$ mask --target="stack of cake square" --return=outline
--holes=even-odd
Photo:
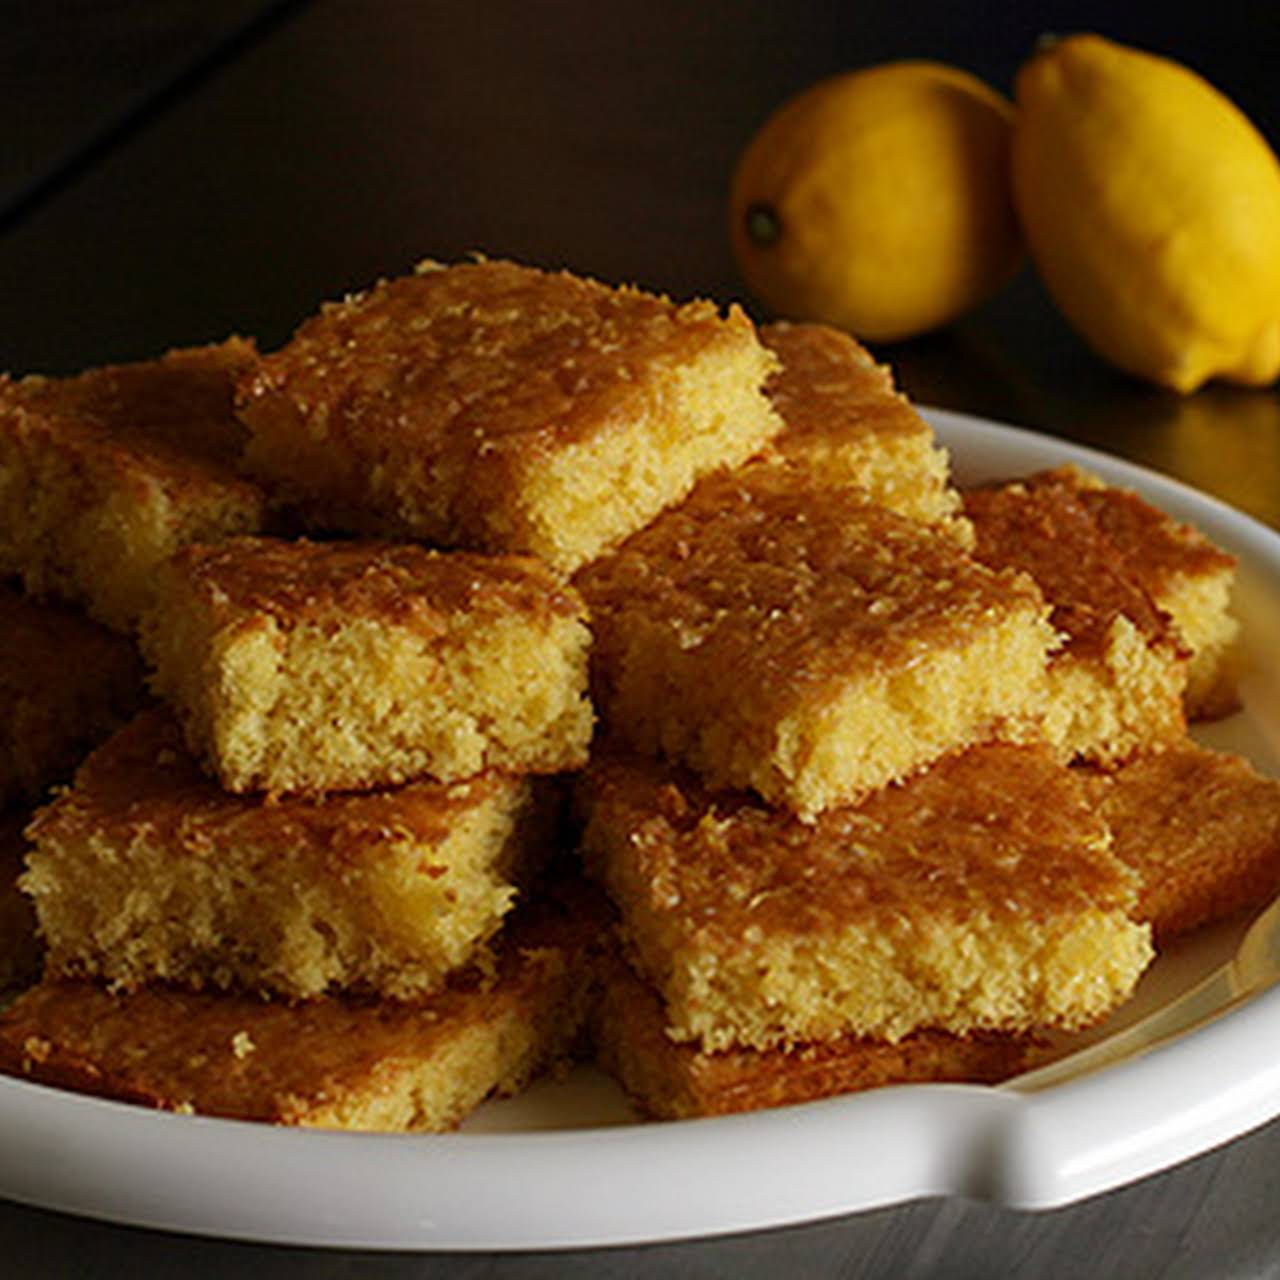
[[[532,887],[558,842],[552,775],[584,765],[592,729],[584,604],[561,572],[641,523],[714,466],[748,457],[781,426],[760,387],[773,362],[744,317],[503,263],[430,268],[327,309],[241,381],[241,412],[252,433],[245,459],[281,514],[324,534],[381,534],[380,542],[235,537],[173,553],[154,572],[140,636],[165,708],[148,711],[87,761],[71,789],[33,822],[25,886],[35,900],[47,949],[46,982],[10,1011],[0,1051],[43,1078],[99,1078],[103,1091],[226,1113],[329,1124],[337,1094],[351,1124],[446,1128],[491,1091],[509,1091],[569,1045],[593,985],[583,974],[593,911],[563,908],[566,893]],[[327,1065],[304,1100],[271,1083],[289,1076],[258,1042],[282,1043],[282,1002],[307,1001],[296,1034],[331,1018],[410,1019],[422,1051],[386,1060],[354,1042],[347,1057],[300,1041],[292,1049]],[[208,1072],[182,1073],[145,1046],[163,1009],[180,1018],[188,1060],[213,1060],[241,1081],[240,1102]],[[507,920],[518,893],[537,901]]]
[[[768,458],[703,482],[689,499],[577,576],[595,625],[594,694],[609,736],[579,786],[585,861],[616,904],[622,941],[596,1021],[600,1053],[644,1110],[664,1117],[732,1111],[902,1080],[1003,1078],[1028,1061],[1042,1032],[1092,1024],[1126,997],[1152,956],[1151,932],[1172,933],[1161,897],[1239,906],[1264,884],[1280,888],[1280,787],[1244,766],[1185,743],[1184,696],[1193,713],[1229,706],[1230,558],[1138,499],[1071,470],[957,497],[929,449],[902,449],[909,409],[855,342],[814,326],[774,325],[764,335],[784,361],[772,390],[788,424]],[[1215,782],[1216,804],[1248,800],[1255,820],[1215,850],[1176,831],[1172,806],[1144,806],[1141,792],[1169,783],[1185,806],[1192,776]],[[1198,627],[1172,621],[1174,583],[1208,615]],[[1186,630],[1195,640],[1202,674],[1189,683]]]
[[[858,342],[819,325],[753,325],[744,315],[500,261],[423,268],[323,308],[266,357],[241,341],[62,382],[5,383],[0,455],[4,558],[31,592],[60,592],[139,640],[157,699],[87,757],[70,786],[28,824],[25,876],[45,947],[45,978],[0,1015],[0,1070],[154,1106],[286,1123],[384,1129],[448,1129],[488,1095],[509,1093],[570,1052],[582,1028],[644,1114],[672,1117],[747,1110],[895,1082],[1004,1079],[1031,1061],[1044,1034],[1094,1023],[1129,994],[1160,941],[1280,889],[1280,784],[1187,739],[1186,720],[1234,706],[1232,559],[1139,499],[1070,468],[959,493],[931,429]],[[219,368],[217,429],[169,379],[205,374]],[[560,810],[561,781],[576,772],[573,826]]]
[[[51,786],[67,780],[87,751],[110,734],[136,710],[144,697],[142,665],[131,643],[67,607],[34,601],[16,590],[0,584],[0,810],[0,992],[31,977],[38,971],[39,953],[31,904],[17,888],[25,851],[22,833],[34,806],[43,800]]]
[[[539,561],[384,544],[284,541],[258,537],[187,546],[162,568],[142,634],[155,688],[173,702],[144,712],[87,759],[71,787],[32,822],[25,886],[35,901],[46,950],[45,978],[67,980],[52,1008],[65,1020],[80,990],[82,1028],[100,1038],[113,1028],[137,1050],[139,1076],[123,1091],[161,1087],[148,1037],[165,1007],[180,1015],[171,1030],[192,1051],[237,1073],[241,1100],[218,1072],[162,1076],[171,1105],[321,1124],[337,1106],[367,1127],[447,1128],[494,1089],[513,1089],[567,1047],[575,1032],[579,948],[530,950],[528,919],[492,947],[520,889],[531,885],[555,845],[556,804],[550,774],[582,764],[592,730],[586,687],[587,632],[576,595]],[[303,1102],[278,1058],[306,1052],[339,1027],[348,1032],[316,1059],[326,1065]],[[279,1003],[310,1001],[291,1036]],[[470,1040],[467,1070],[442,1068]],[[375,1047],[390,1024],[396,1027],[392,1057]],[[54,1043],[69,1055],[66,1025]]]
[[[135,714],[144,701],[143,667],[132,636],[150,595],[155,568],[185,542],[257,529],[266,518],[266,494],[234,468],[246,435],[233,410],[234,384],[257,360],[253,344],[235,338],[210,346],[172,352],[157,360],[106,367],[68,378],[0,378],[0,575],[13,580],[0,585],[0,800],[4,837],[0,845],[0,989],[29,977],[39,958],[30,903],[16,889],[25,850],[22,829],[51,786],[67,782],[85,754]]]
[[[1129,918],[1136,890],[1080,784],[1041,740],[1048,654],[1056,642],[1041,595],[1023,574],[990,570],[967,557],[953,539],[867,501],[864,493],[784,464],[761,463],[704,483],[689,500],[578,577],[596,626],[596,697],[616,745],[596,757],[582,781],[583,855],[618,907],[630,968],[617,966],[618,993],[603,1002],[602,1052],[644,1109],[661,1116],[713,1112],[896,1079],[987,1078],[1011,1073],[1028,1046],[1017,1037],[1044,1026],[1083,1026],[1127,996],[1151,954],[1147,928]]]
[[[1188,736],[1188,722],[1218,719],[1239,709],[1239,682],[1245,663],[1239,624],[1231,609],[1236,560],[1199,532],[1138,497],[1075,466],[1066,466],[965,493],[965,510],[975,532],[975,555],[993,565],[1020,567],[1033,576],[1049,603],[1063,642],[1050,658],[1051,707],[1045,730],[1059,751],[1074,761],[1111,833],[1114,852],[1139,875],[1137,918],[1151,923],[1157,945],[1264,902],[1280,891],[1280,785],[1241,757],[1199,745]],[[1274,674],[1264,669],[1253,673],[1264,719],[1273,716]]]
[[[89,759],[72,789],[36,819],[29,886],[36,897],[53,971],[92,974],[126,987],[154,978],[257,988],[304,998],[336,989],[366,989],[400,997],[433,988],[493,932],[549,842],[550,801],[531,777],[581,765],[592,730],[585,692],[587,633],[576,598],[540,562],[379,544],[322,544],[251,538],[186,548],[167,564],[142,636],[156,687],[177,711],[148,711]]]

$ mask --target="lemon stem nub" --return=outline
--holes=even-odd
[[[781,223],[775,210],[770,205],[757,203],[748,207],[745,216],[746,230],[751,240],[758,245],[771,245],[778,240],[781,234]]]

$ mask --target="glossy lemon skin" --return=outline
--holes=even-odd
[[[902,61],[847,73],[817,84],[782,106],[748,144],[735,171],[730,198],[730,235],[740,270],[752,293],[778,316],[831,323],[869,341],[897,340],[943,326],[981,301],[1010,278],[1023,251],[1007,180],[1013,109],[1008,101],[967,72],[929,61]]]
[[[1280,163],[1262,135],[1230,101],[1195,73],[1175,62],[1086,34],[1055,42],[1024,65],[1017,78],[1011,185],[1036,268],[1061,311],[1097,352],[1123,370],[1179,392],[1192,392],[1212,377],[1253,386],[1270,384],[1280,375]]]

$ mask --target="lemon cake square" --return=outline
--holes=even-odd
[[[1239,623],[1231,608],[1237,565],[1236,558],[1215,545],[1195,527],[1177,520],[1128,489],[1108,485],[1082,469],[1068,466],[1030,478],[1032,483],[1062,485],[1076,493],[1110,541],[1128,558],[1131,571],[1165,613],[1171,617],[1181,639],[1190,652],[1183,700],[1188,718],[1198,720],[1217,718],[1236,710],[1239,704],[1236,682],[1240,666]]]
[[[793,1104],[889,1085],[934,1082],[994,1084],[1029,1067],[1036,1047],[1033,1037],[987,1034],[960,1036],[921,1030],[894,1042],[851,1037],[771,1049],[730,1048],[711,1053],[694,1044],[674,1042],[667,1034],[661,998],[618,956],[607,959],[601,997],[593,1008],[592,1035],[600,1063],[617,1080],[642,1115],[659,1120],[730,1114]]]
[[[1158,943],[1250,907],[1260,907],[1280,893],[1280,781],[1259,774],[1245,758],[1214,751],[1187,740],[1155,755],[1142,756],[1095,778],[1101,813],[1112,830],[1115,853],[1138,873],[1140,884],[1137,918],[1151,922]]]
[[[895,389],[891,372],[851,336],[825,325],[778,322],[761,328],[762,342],[780,358],[781,368],[766,384],[767,392],[786,425],[772,445],[782,457],[865,488],[874,501],[908,516],[939,526],[967,546],[973,536],[960,513],[960,497],[950,482],[949,459],[930,428],[906,397]]]
[[[864,492],[788,464],[755,462],[703,481],[691,497],[575,577],[590,609],[594,634],[593,690],[601,720],[640,751],[689,765],[717,785],[754,788],[767,800],[809,817],[918,770],[946,751],[986,737],[1038,736],[1048,650],[1056,642],[1042,597],[1030,579],[1013,570],[994,571],[973,561],[951,539],[867,500]]]
[[[1128,557],[1106,536],[1079,495],[1062,485],[1019,480],[966,492],[964,509],[976,533],[975,557],[994,568],[1023,570],[1035,580],[1052,608],[1051,620],[1064,642],[1050,657],[1045,733],[1065,756],[1109,765],[1180,740],[1187,730],[1182,700],[1189,656],[1171,622],[1134,574]]]
[[[154,687],[178,708],[189,743],[229,790],[281,793],[376,787],[426,776],[452,782],[494,767],[515,772],[556,772],[584,764],[594,721],[587,688],[590,636],[580,595],[537,557],[436,551],[409,544],[293,541],[243,538],[182,549],[158,574],[157,605],[142,626],[143,647],[155,669]]]
[[[0,1015],[0,1071],[24,1079],[165,1110],[297,1126],[372,1131],[440,1131],[454,1128],[487,1097],[516,1094],[537,1075],[568,1059],[574,1051],[593,990],[590,932],[581,920],[543,910],[510,926],[492,972],[467,971],[435,995],[406,1003],[331,996],[296,1004],[235,993],[198,993],[157,986],[121,994],[87,981],[44,980]]]
[[[0,769],[0,807],[41,800],[50,786],[68,780],[86,753],[139,710],[146,696],[142,665],[132,642],[64,606],[36,602],[0,583]]]
[[[58,596],[83,605],[94,618],[118,630],[131,631],[150,599],[151,578],[156,565],[183,544],[262,529],[267,503],[262,489],[238,474],[236,464],[246,434],[233,413],[234,382],[252,368],[258,355],[252,343],[235,337],[217,345],[174,351],[157,360],[98,368],[70,378],[0,378],[0,573],[19,574],[29,594]]]
[[[1110,851],[1110,836],[1087,787],[1044,746],[992,744],[953,754],[904,784],[884,788],[862,804],[829,811],[811,826],[739,793],[711,793],[693,777],[635,757],[601,756],[580,779],[585,866],[617,905],[628,955],[665,1004],[667,1034],[712,1052],[738,1047],[762,1049],[854,1036],[894,1042],[919,1030],[1020,1033],[1042,1027],[1078,1027],[1094,1021],[1127,996],[1152,955],[1149,927],[1132,920],[1138,877]]]
[[[746,460],[782,428],[761,387],[776,362],[739,308],[722,313],[710,302],[676,303],[644,292],[508,262],[482,261],[449,266],[427,262],[413,275],[388,281],[323,309],[242,383],[238,410],[251,432],[245,462],[313,527],[498,552],[533,552],[567,573],[584,563],[684,496],[702,473]]]
[[[37,814],[27,832],[32,845],[22,884],[35,903],[51,976],[100,978],[125,990],[159,979],[196,987],[240,987],[306,998],[337,989],[365,989],[402,999],[439,986],[451,971],[477,958],[514,903],[519,887],[545,861],[554,840],[554,790],[514,776],[490,773],[459,783],[414,782],[398,789],[278,800],[236,796],[218,789],[184,748],[177,725],[164,710],[145,711],[87,759],[71,787]]]

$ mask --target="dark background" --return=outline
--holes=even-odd
[[[1155,3],[748,2],[329,0],[290,5],[251,0],[3,0],[0,28],[0,369],[62,372],[243,332],[275,346],[320,302],[431,257],[453,259],[475,250],[637,283],[678,296],[742,297],[725,236],[726,189],[736,155],[780,101],[825,75],[895,57],[929,57],[962,65],[1005,92],[1039,34],[1091,30],[1184,60],[1227,91],[1275,142],[1280,138],[1280,22],[1274,5],[1230,2],[1178,7]],[[929,1202],[761,1236],[597,1254],[494,1259],[309,1252],[180,1239],[0,1204],[0,1275],[519,1276],[729,1275],[1187,1277],[1280,1275],[1280,1125],[1273,1124],[1219,1152],[1083,1205],[1036,1217],[956,1202]],[[1275,392],[1212,388],[1186,399],[1132,381],[1097,360],[1059,319],[1028,268],[993,301],[945,332],[880,350],[916,399],[1000,418],[1101,446],[1175,474],[1280,525],[1280,399]]]
[[[1092,29],[1186,61],[1230,93],[1273,140],[1280,135],[1280,98],[1274,72],[1280,45],[1274,9],[1236,1],[1179,8],[1153,3],[1011,4],[892,0],[839,4],[811,0],[702,3],[324,0],[309,4],[123,0],[10,4],[12,21],[0,46],[11,136],[0,175],[0,369],[61,372],[242,332],[275,346],[320,302],[431,257],[453,259],[477,251],[723,301],[742,296],[724,230],[727,183],[737,154],[782,100],[826,74],[897,57],[930,57],[964,66],[1006,93],[1039,35]],[[1280,412],[1275,397],[1216,387],[1189,401],[1133,382],[1097,360],[1062,322],[1028,267],[1003,293],[947,331],[881,351],[915,398],[1069,436],[1187,475],[1265,519],[1280,520]],[[1220,476],[1224,441],[1231,457],[1248,456],[1240,491]]]
[[[780,102],[821,76],[891,58],[928,57],[957,63],[1011,94],[1014,74],[1040,34],[1094,29],[1185,60],[1228,91],[1274,139],[1280,131],[1276,15],[1267,5],[1204,3],[1184,10],[1157,3],[1008,4],[878,0],[874,3],[584,2],[322,0],[309,5],[275,6],[281,18],[263,39],[155,114],[79,179],[30,209],[6,238],[0,266],[6,299],[0,349],[11,369],[70,369],[91,361],[147,355],[166,344],[213,339],[235,329],[278,343],[317,302],[432,256],[451,259],[476,250],[672,292],[728,298],[741,292],[724,234],[725,191],[734,160],[753,132]],[[4,156],[0,194],[21,195],[84,125],[112,118],[166,72],[272,7],[263,3],[56,2],[9,6],[24,18],[5,38],[7,86],[19,99],[7,115],[20,154]]]

